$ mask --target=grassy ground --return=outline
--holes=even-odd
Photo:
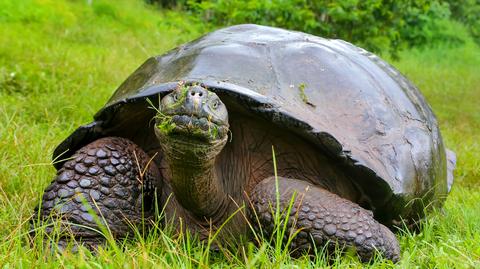
[[[50,158],[53,148],[79,125],[89,122],[92,116],[105,102],[115,88],[140,64],[149,56],[162,53],[178,44],[197,37],[210,29],[184,14],[173,12],[160,12],[133,1],[117,1],[113,2],[89,1],[32,0],[16,1],[0,1],[0,240],[0,267],[87,267],[210,267],[310,267],[327,266],[323,259],[313,261],[307,258],[293,259],[280,250],[263,245],[259,247],[247,246],[238,253],[211,253],[194,241],[183,238],[171,238],[160,230],[143,240],[127,243],[123,251],[113,246],[93,256],[87,252],[58,254],[51,254],[38,243],[32,248],[26,242],[27,220],[54,173]],[[436,48],[422,51],[412,50],[402,53],[402,60],[394,64],[420,87],[439,118],[446,145],[457,153],[458,161],[455,184],[442,212],[433,213],[424,224],[421,232],[417,234],[403,233],[399,234],[403,257],[398,267],[422,267],[459,268],[480,267],[480,142],[480,77],[478,71],[480,64],[480,48],[468,42],[464,46],[453,48]],[[335,267],[362,267],[358,259],[348,256],[333,261]],[[388,261],[378,260],[369,266],[380,267],[393,267]]]

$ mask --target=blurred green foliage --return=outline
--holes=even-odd
[[[458,21],[467,26],[471,35],[479,45],[480,43],[480,0],[445,0],[448,2],[451,12],[451,16],[454,20]]]
[[[217,26],[231,25],[245,23],[253,23],[273,26],[302,31],[325,37],[343,39],[377,53],[390,52],[394,57],[398,55],[398,51],[406,47],[434,46],[440,43],[458,44],[465,41],[456,35],[455,26],[451,25],[450,19],[452,14],[457,17],[460,22],[470,25],[473,32],[478,33],[478,17],[480,13],[478,0],[466,0],[462,1],[448,0],[343,0],[339,1],[327,0],[182,0],[178,1],[168,0],[147,0],[151,3],[154,2],[164,7],[176,7],[190,12],[204,21]],[[466,7],[463,2],[467,3]]]

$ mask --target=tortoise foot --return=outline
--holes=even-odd
[[[115,238],[124,238],[130,233],[134,227],[147,227],[154,216],[154,199],[156,190],[159,186],[160,178],[158,170],[147,154],[132,142],[124,138],[112,137],[106,137],[93,142],[77,151],[58,171],[57,175],[44,192],[41,204],[37,210],[40,217],[40,224],[59,224],[57,225],[47,225],[46,230],[47,235],[58,231],[60,241],[57,246],[61,249],[71,237],[81,242],[88,248],[93,248],[105,241],[105,233],[110,233]]]
[[[278,178],[280,209],[282,218],[288,217],[287,234],[283,239],[286,245],[289,235],[294,237],[289,246],[293,254],[308,253],[314,253],[315,249],[320,250],[325,249],[330,253],[336,249],[354,248],[362,261],[370,261],[377,251],[387,259],[397,262],[400,256],[400,250],[398,242],[394,234],[386,227],[375,220],[371,211],[364,209],[352,202],[304,181],[286,178]],[[250,198],[253,206],[248,213],[256,231],[262,230],[267,237],[273,234],[276,203],[275,178],[271,177],[264,180],[256,186]],[[289,212],[286,212],[293,197],[293,204]]]

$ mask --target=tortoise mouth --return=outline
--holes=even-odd
[[[186,140],[193,142],[200,142],[211,143],[216,141],[225,139],[228,133],[228,124],[217,123],[206,117],[199,117],[196,115],[177,114],[173,115],[157,115],[156,120],[156,130],[162,135],[177,139]]]

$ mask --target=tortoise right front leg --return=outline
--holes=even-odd
[[[279,190],[280,212],[286,212],[295,193],[295,197],[288,218],[288,232],[299,231],[291,242],[290,248],[294,251],[311,253],[315,249],[322,249],[326,244],[329,251],[339,248],[351,247],[355,248],[362,261],[369,261],[377,251],[390,260],[397,262],[400,256],[400,250],[398,242],[394,234],[386,227],[375,220],[371,211],[365,209],[354,203],[328,191],[305,181],[279,177],[278,182]],[[267,236],[272,235],[274,228],[274,212],[276,208],[276,194],[275,177],[266,178],[256,186],[250,198],[253,206],[249,211],[250,220],[256,231],[262,230]],[[285,244],[288,238],[283,238]]]
[[[117,137],[107,137],[92,142],[79,150],[58,171],[55,178],[45,191],[39,212],[41,223],[50,224],[57,219],[61,221],[61,232],[59,245],[62,246],[71,236],[80,241],[88,247],[93,248],[98,244],[105,241],[105,237],[96,231],[100,231],[99,222],[106,225],[115,238],[122,238],[132,233],[132,227],[139,227],[143,224],[148,226],[150,220],[154,217],[155,205],[155,192],[159,193],[160,183],[160,175],[156,166],[146,153],[132,142],[126,139]],[[47,227],[46,232],[51,233],[53,228]]]

